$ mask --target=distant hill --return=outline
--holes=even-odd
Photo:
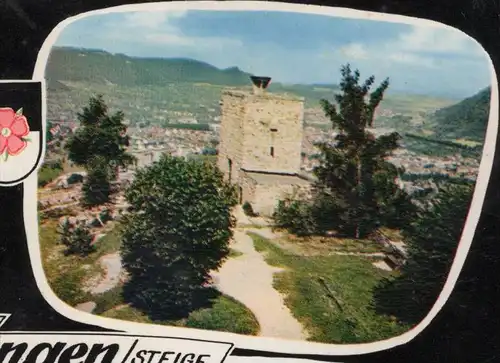
[[[95,84],[110,84],[126,86],[161,85],[180,82],[205,83],[216,85],[237,86],[249,84],[249,74],[236,67],[225,69],[220,69],[206,63],[190,59],[178,58],[141,58],[131,57],[121,54],[112,54],[106,51],[63,47],[54,47],[51,52],[48,62],[45,75],[49,82],[55,86],[55,81],[65,81],[88,82]]]
[[[452,139],[465,138],[471,140],[483,142],[485,136],[489,115],[491,87],[489,87],[470,97],[465,99],[460,102],[448,107],[437,110],[431,117],[432,127],[436,137],[441,138]]]

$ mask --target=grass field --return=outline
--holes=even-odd
[[[86,257],[81,257],[70,255],[68,256],[64,255],[64,246],[59,243],[59,235],[57,230],[58,220],[54,219],[50,219],[41,222],[40,229],[39,238],[44,271],[50,286],[55,294],[63,301],[72,306],[90,300],[91,296],[85,292],[83,288],[86,281],[94,276],[102,274],[103,271],[98,262],[99,258],[106,254],[114,252],[119,248],[121,241],[119,235],[119,225],[115,226],[106,236],[100,239],[95,252]]]
[[[80,303],[91,301],[96,302],[95,314],[106,317],[144,323],[150,323],[192,328],[222,331],[250,335],[257,335],[260,328],[254,315],[242,304],[227,296],[219,294],[211,301],[211,307],[194,311],[185,319],[173,321],[152,322],[148,316],[129,306],[123,301],[121,284],[99,295],[92,295],[84,290],[85,282],[100,275],[104,272],[99,263],[99,258],[107,254],[118,251],[121,244],[120,225],[116,224],[108,234],[99,240],[96,252],[84,258],[75,256],[64,256],[64,247],[58,243],[59,237],[57,230],[58,221],[54,219],[42,222],[40,229],[40,245],[44,271],[49,284],[55,295],[69,305],[74,306]],[[238,252],[232,252],[229,258],[238,256]]]
[[[308,340],[327,343],[353,343],[372,342],[396,336],[408,330],[408,327],[397,324],[391,317],[378,315],[371,307],[372,297],[372,290],[382,278],[390,276],[389,273],[375,268],[369,259],[364,257],[335,255],[327,256],[302,256],[282,249],[270,241],[258,235],[249,233],[253,240],[255,248],[263,253],[268,263],[274,266],[285,268],[285,272],[275,275],[274,285],[277,290],[284,294],[286,304],[291,310],[293,314],[305,327],[310,335]]]
[[[254,315],[250,312],[240,303],[230,297],[221,295],[213,300],[211,308],[197,310],[193,312],[185,319],[173,321],[153,321],[147,316],[136,309],[127,305],[117,305],[118,307],[106,311],[101,314],[104,317],[136,322],[143,323],[164,325],[182,327],[229,332],[247,335],[255,335],[259,333],[259,325]]]

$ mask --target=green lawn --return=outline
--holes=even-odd
[[[57,219],[49,219],[42,222],[40,226],[39,238],[44,271],[50,286],[59,298],[72,306],[87,301],[91,298],[89,294],[82,290],[83,285],[89,278],[103,272],[98,262],[99,258],[106,254],[114,252],[118,250],[121,242],[119,235],[119,224],[116,224],[114,228],[102,238],[98,242],[97,247],[95,252],[86,257],[82,257],[71,255],[68,256],[64,255],[64,246],[58,243],[60,237],[57,231],[57,227],[58,223]]]
[[[96,252],[84,258],[76,256],[65,256],[63,246],[58,243],[57,220],[52,219],[43,221],[40,227],[40,245],[44,270],[49,284],[56,296],[71,306],[88,301],[93,301],[97,304],[93,314],[112,318],[144,323],[150,323],[229,332],[240,334],[253,335],[258,334],[260,328],[256,319],[252,312],[243,305],[231,298],[221,294],[212,300],[210,308],[204,308],[194,311],[185,319],[174,321],[153,322],[145,315],[139,311],[129,306],[123,301],[121,285],[101,294],[93,295],[85,292],[82,288],[84,283],[90,278],[102,272],[98,260],[101,256],[118,251],[121,243],[120,225],[116,224],[112,230],[99,240]],[[229,257],[237,257],[240,253],[232,250]]]
[[[143,313],[136,309],[127,305],[122,305],[115,309],[109,310],[100,315],[105,317],[136,322],[143,323],[164,325],[208,330],[229,332],[247,335],[257,335],[259,332],[259,325],[254,315],[240,303],[233,299],[221,294],[218,298],[214,299],[213,304],[210,308],[201,309],[193,312],[185,319],[173,321],[153,321]]]
[[[270,241],[256,234],[249,233],[253,240],[256,250],[262,252],[269,264],[285,268],[285,272],[275,275],[274,287],[284,295],[286,304],[291,310],[294,315],[305,327],[310,335],[308,340],[327,343],[354,343],[371,342],[396,336],[408,330],[408,327],[399,325],[389,317],[377,315],[371,307],[372,295],[372,290],[379,281],[389,273],[375,268],[367,258],[352,256],[302,256],[293,254],[278,247]]]

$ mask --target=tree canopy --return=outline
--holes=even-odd
[[[134,157],[125,151],[129,144],[129,138],[126,133],[127,127],[124,123],[124,114],[120,110],[110,116],[108,107],[105,103],[102,95],[90,98],[89,103],[78,115],[80,126],[66,144],[69,159],[76,164],[82,166],[88,166],[95,157],[103,157],[109,164],[124,167],[133,163]]]
[[[450,184],[443,187],[433,200],[431,205],[419,213],[415,221],[402,230],[404,239],[407,245],[408,255],[407,262],[402,267],[398,278],[384,280],[375,291],[375,306],[380,313],[394,316],[400,321],[410,324],[418,324],[431,309],[444,285],[459,242],[472,198],[473,185]]]
[[[134,163],[135,157],[126,151],[129,141],[127,133],[127,127],[124,123],[124,114],[119,111],[110,116],[102,95],[90,98],[89,103],[78,115],[80,126],[75,133],[68,141],[65,147],[68,152],[68,158],[76,164],[84,167],[87,171],[87,177],[83,186],[82,201],[84,205],[90,206],[102,204],[107,202],[111,193],[110,181],[117,177],[116,172],[118,167],[125,167]]]
[[[400,135],[396,132],[377,137],[368,129],[373,126],[375,111],[389,85],[389,79],[384,80],[375,90],[371,91],[376,78],[372,76],[361,83],[359,70],[352,71],[349,64],[341,68],[340,93],[335,95],[333,103],[323,99],[321,103],[325,114],[331,119],[333,129],[338,133],[332,141],[317,143],[319,164],[314,170],[317,180],[313,204],[304,208],[303,202],[292,201],[280,204],[276,215],[279,222],[283,225],[283,216],[291,219],[290,212],[283,209],[290,208],[300,213],[300,219],[304,221],[304,212],[309,209],[314,218],[315,229],[335,229],[348,236],[358,238],[364,237],[383,224],[401,224],[403,220],[413,212],[414,208],[405,192],[399,188],[395,181],[402,171],[386,159],[399,145]]]
[[[209,271],[219,268],[229,252],[229,245],[235,221],[231,213],[232,206],[236,204],[236,195],[233,187],[226,183],[221,172],[211,163],[163,155],[160,160],[145,168],[138,171],[132,184],[125,194],[131,208],[131,213],[125,217],[122,250],[123,264],[130,277],[124,288],[124,295],[126,300],[155,319],[178,317],[188,313],[205,300],[206,285],[210,280]]]

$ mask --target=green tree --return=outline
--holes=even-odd
[[[91,97],[88,105],[83,108],[82,112],[78,114],[78,118],[80,126],[72,137],[70,138],[65,146],[68,152],[69,160],[78,165],[86,167],[97,157],[101,157],[105,159],[109,165],[115,167],[120,166],[125,167],[132,164],[134,160],[133,156],[125,151],[129,144],[129,138],[126,133],[127,127],[124,123],[124,114],[120,111],[110,115],[108,108],[103,99],[102,94],[95,97]]]
[[[60,223],[58,227],[57,233],[58,233],[60,237],[59,242],[63,245],[67,247],[70,245],[71,235],[72,235],[73,227],[68,218],[64,218],[66,219]]]
[[[394,279],[386,279],[375,289],[374,298],[376,309],[381,313],[394,316],[400,321],[409,324],[418,324],[430,310],[435,302],[445,282],[459,242],[472,198],[473,185],[448,184],[441,189],[438,194],[432,201],[431,205],[421,212],[416,220],[403,230],[404,239],[407,245],[408,255],[407,262],[402,266],[400,276]]]
[[[352,71],[349,64],[341,68],[340,94],[335,95],[335,104],[325,100],[320,101],[326,116],[330,118],[334,130],[338,132],[334,142],[324,142],[317,145],[320,151],[320,164],[313,171],[318,178],[317,197],[328,201],[329,209],[336,212],[330,215],[331,226],[351,237],[358,238],[364,237],[386,221],[385,217],[389,215],[388,208],[396,203],[403,203],[397,207],[411,210],[412,206],[404,192],[398,188],[394,181],[402,171],[386,160],[399,145],[400,135],[396,132],[376,137],[369,130],[373,125],[375,111],[389,85],[388,79],[384,80],[374,91],[370,92],[375,80],[373,75],[361,84],[359,70]]]
[[[53,124],[49,119],[46,124],[46,142],[48,143],[52,141],[53,140],[53,136],[51,132],[49,131],[53,128]]]
[[[81,223],[73,228],[68,229],[66,225],[64,232],[66,236],[62,238],[62,242],[66,245],[65,253],[68,255],[72,254],[82,256],[80,257],[85,257],[95,251],[95,247],[92,243],[93,241],[93,237],[88,228]]]
[[[206,300],[207,284],[210,280],[209,271],[219,268],[229,252],[229,243],[235,222],[230,210],[238,202],[234,188],[224,181],[222,173],[214,166],[207,162],[163,155],[160,160],[143,169],[139,169],[132,184],[125,194],[130,206],[130,213],[125,216],[121,253],[124,266],[130,277],[124,288],[124,299],[135,307],[144,311],[153,319],[165,319],[184,316]]]
[[[85,206],[89,207],[103,204],[109,202],[111,193],[111,185],[110,181],[111,177],[110,175],[113,171],[109,166],[106,160],[102,157],[97,157],[87,163],[87,175],[82,186],[82,192],[81,203]]]

